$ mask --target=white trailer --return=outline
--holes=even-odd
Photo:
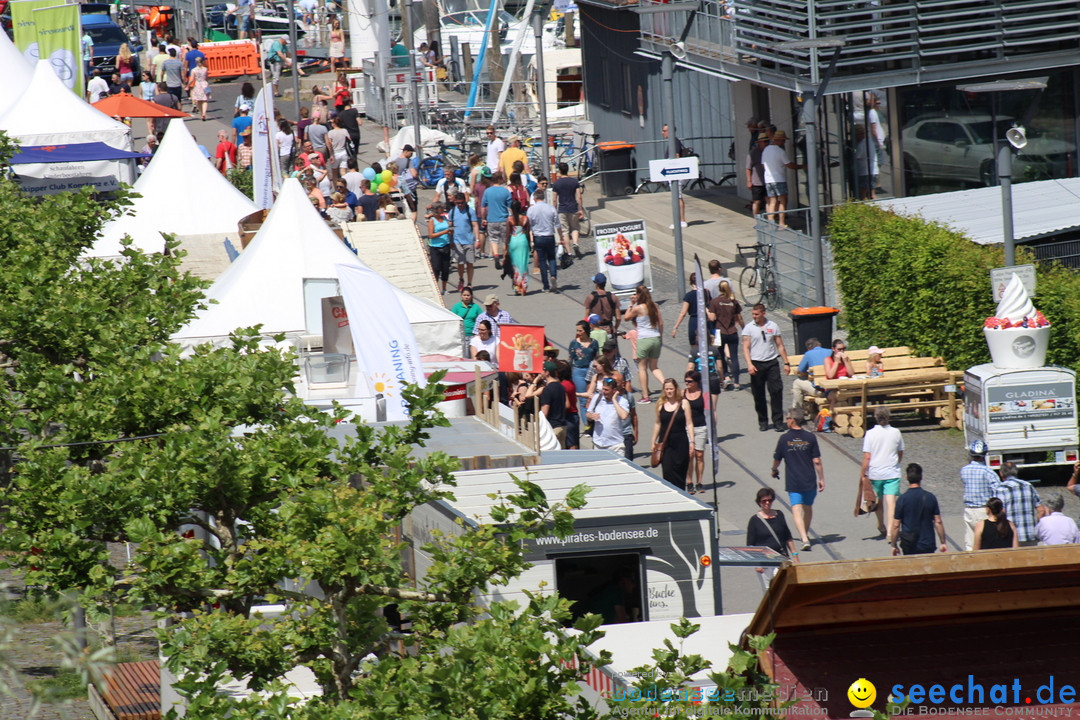
[[[1078,459],[1078,435],[1076,409],[1075,374],[1072,370],[1056,367],[1011,370],[999,368],[990,363],[969,368],[965,373],[964,416],[965,441],[968,445],[975,440],[983,440],[989,449],[985,459],[988,466],[997,467],[1008,460],[1020,467],[1047,467],[1057,465],[1072,465]]]
[[[534,565],[510,585],[479,590],[479,603],[515,599],[522,607],[528,602],[523,591],[556,592],[575,603],[575,613],[601,612],[601,607],[623,592],[627,600],[626,609],[636,620],[668,620],[712,616],[720,606],[719,578],[712,563],[716,553],[716,521],[713,509],[628,461],[605,452],[544,453],[544,464],[525,468],[504,468],[456,473],[455,500],[435,502],[416,508],[404,521],[404,535],[412,548],[412,571],[421,585],[432,560],[421,546],[436,540],[435,528],[446,536],[460,535],[479,523],[491,523],[492,494],[516,492],[511,474],[540,485],[551,502],[562,501],[571,488],[583,483],[591,487],[586,507],[575,512],[575,533],[566,538],[546,537],[527,543],[527,557]]]

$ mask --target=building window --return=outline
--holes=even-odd
[[[633,115],[635,101],[630,69],[629,64],[624,64],[622,68],[622,112],[627,115]]]
[[[604,57],[599,60],[600,90],[598,101],[600,105],[605,108],[610,108],[612,95],[611,90],[611,79],[608,58]]]

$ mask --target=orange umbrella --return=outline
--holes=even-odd
[[[129,93],[114,94],[91,104],[97,109],[111,117],[130,118],[185,118],[191,116],[186,113],[155,103],[137,98]]]

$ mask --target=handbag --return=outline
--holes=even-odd
[[[664,448],[674,423],[675,413],[672,413],[671,419],[669,421],[668,426],[660,443],[652,448],[650,461],[651,463],[651,467],[658,467],[662,462]]]
[[[869,480],[860,476],[858,483],[858,490],[856,500],[854,516],[857,517],[861,515],[873,513],[876,510],[878,503],[877,497]]]
[[[780,541],[775,531],[770,524],[759,516],[755,514],[755,515],[765,526],[776,542],[778,547],[780,548],[780,553],[790,558],[789,552],[789,548]]]

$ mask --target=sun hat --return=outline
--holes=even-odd
[[[497,294],[489,293],[485,298],[483,303],[485,307],[495,303],[499,302],[499,298]]]

